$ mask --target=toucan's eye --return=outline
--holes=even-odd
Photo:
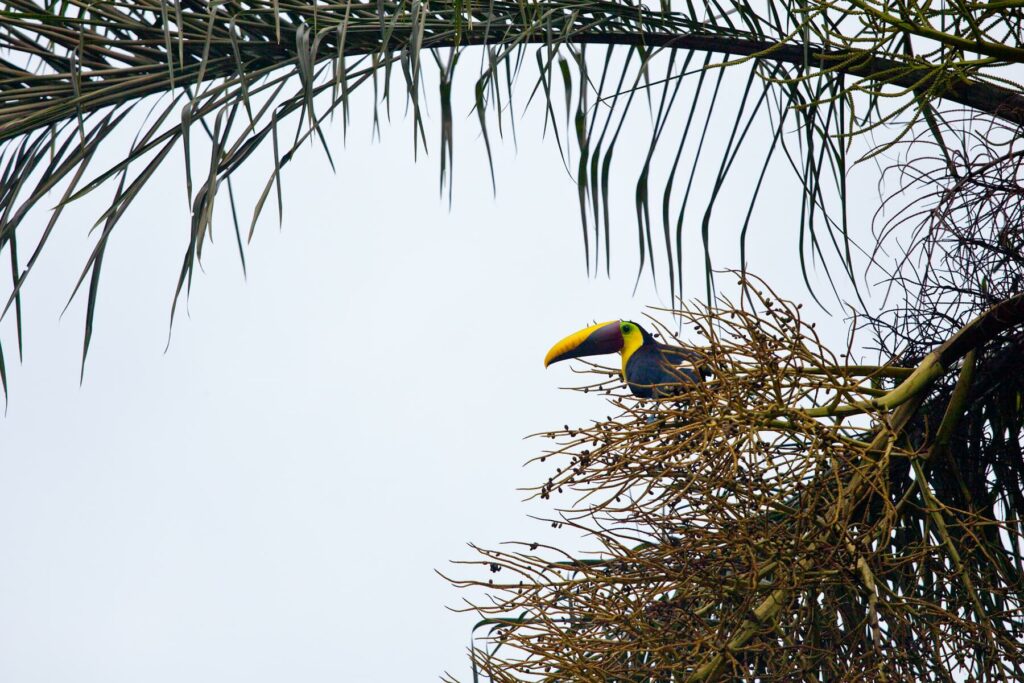
[[[629,333],[631,330],[631,326],[628,324],[623,324],[621,327],[621,331],[624,333]]]

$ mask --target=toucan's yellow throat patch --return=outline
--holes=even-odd
[[[626,377],[626,367],[629,360],[633,353],[639,349],[644,343],[644,337],[640,328],[637,324],[627,321],[622,321],[620,325],[620,329],[623,339],[623,346],[621,352],[621,364],[623,377]]]

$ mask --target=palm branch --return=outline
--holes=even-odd
[[[1024,503],[1020,457],[1024,294],[1008,298],[974,318],[914,366],[853,364],[824,345],[798,305],[780,299],[761,282],[744,280],[741,300],[677,311],[705,342],[700,351],[715,376],[683,396],[644,402],[624,393],[601,367],[584,390],[608,393],[616,415],[540,435],[550,440],[539,461],[552,460],[548,479],[531,491],[536,497],[560,501],[551,524],[577,532],[572,552],[554,541],[476,548],[480,576],[454,578],[456,585],[470,589],[468,610],[482,616],[471,653],[474,677],[503,682],[588,680],[643,681],[779,680],[1014,681],[1024,676]]]
[[[273,148],[273,167],[246,226],[231,211],[240,251],[268,201],[281,205],[280,174],[304,142],[317,141],[330,156],[322,126],[335,113],[348,123],[350,92],[372,83],[377,101],[389,108],[399,89],[412,113],[415,145],[426,145],[424,69],[436,69],[441,116],[439,152],[442,184],[451,172],[453,116],[450,93],[461,53],[478,48],[484,55],[474,83],[475,106],[488,155],[496,117],[499,135],[530,44],[536,46],[538,104],[566,157],[574,146],[587,267],[609,267],[609,174],[619,131],[630,108],[645,99],[655,116],[648,159],[636,182],[640,268],[655,274],[655,243],[662,242],[670,291],[681,291],[683,215],[699,216],[706,261],[712,209],[753,121],[767,109],[774,110],[775,133],[764,163],[783,153],[801,180],[800,262],[806,276],[805,256],[822,259],[830,244],[852,280],[852,256],[845,210],[845,179],[849,138],[909,111],[913,121],[942,99],[1017,125],[1024,120],[1024,99],[1014,83],[1002,77],[1006,65],[1020,62],[1016,25],[994,9],[977,8],[962,15],[919,5],[908,17],[890,15],[885,5],[858,1],[843,9],[824,3],[666,5],[656,10],[620,2],[413,2],[341,3],[299,2],[41,2],[14,0],[0,10],[0,247],[9,249],[11,291],[4,311],[14,307],[21,350],[21,290],[67,206],[102,186],[113,185],[115,194],[96,222],[97,234],[74,291],[87,290],[83,362],[89,346],[103,258],[111,233],[157,169],[178,148],[185,154],[192,224],[173,301],[187,291],[212,225],[217,192],[226,185],[233,206],[232,174],[264,147]],[[714,117],[722,65],[748,71],[746,92],[704,210],[672,190]],[[49,195],[60,196],[45,229],[33,244],[18,244],[18,230],[31,210]],[[660,212],[653,205],[652,157],[664,148],[675,154],[662,189]],[[133,142],[113,166],[93,168],[100,148],[133,132]],[[689,102],[677,95],[684,79],[698,80]],[[192,158],[197,134],[209,146],[208,158]],[[749,191],[748,225],[762,181]],[[707,113],[698,116],[697,101],[709,89]],[[141,127],[132,111],[151,108]]]

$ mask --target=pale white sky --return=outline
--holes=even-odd
[[[78,384],[84,296],[58,317],[91,245],[87,232],[102,206],[91,199],[66,215],[25,293],[26,355],[22,366],[14,360],[10,318],[1,324],[9,356],[11,397],[0,435],[0,679],[8,683],[358,681],[434,680],[445,670],[468,679],[465,651],[475,616],[449,612],[464,598],[434,571],[459,572],[448,561],[474,558],[466,544],[535,539],[554,532],[526,515],[549,513],[550,502],[523,503],[520,488],[548,478],[543,466],[521,467],[544,446],[530,433],[607,414],[601,398],[557,390],[573,381],[568,363],[545,371],[541,361],[550,343],[594,320],[639,316],[647,305],[666,305],[646,275],[633,295],[635,254],[632,170],[646,151],[645,113],[619,143],[613,277],[586,278],[574,186],[558,159],[554,141],[541,139],[539,108],[520,125],[518,153],[510,141],[496,143],[497,198],[492,197],[482,143],[470,112],[471,82],[457,90],[454,208],[438,196],[437,154],[413,164],[410,126],[398,116],[381,143],[369,144],[368,91],[354,100],[355,126],[342,150],[340,127],[330,128],[340,172],[332,176],[321,152],[309,148],[286,170],[283,230],[269,209],[248,252],[249,281],[242,278],[229,222],[223,214],[165,355],[169,305],[189,230],[180,157],[164,168],[113,235],[104,266],[94,338],[83,385]],[[791,296],[805,298],[795,254],[797,200],[789,174],[779,165],[757,213],[749,265]],[[751,162],[736,173],[714,221],[716,266],[737,266],[737,226],[759,166]],[[855,175],[853,217],[863,230],[878,200],[873,169]],[[696,298],[703,294],[698,217],[688,225],[687,292]],[[261,190],[268,167],[256,163],[237,178],[249,193]],[[843,338],[844,322],[809,309],[835,341]],[[731,123],[730,113],[712,134],[711,159]],[[746,79],[740,74],[725,83],[726,97],[735,97]]]

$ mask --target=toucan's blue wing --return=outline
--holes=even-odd
[[[650,344],[642,347],[631,355],[626,367],[626,380],[635,395],[645,398],[665,397],[684,393],[702,381],[707,372],[702,366],[701,356],[692,350],[659,344]]]

